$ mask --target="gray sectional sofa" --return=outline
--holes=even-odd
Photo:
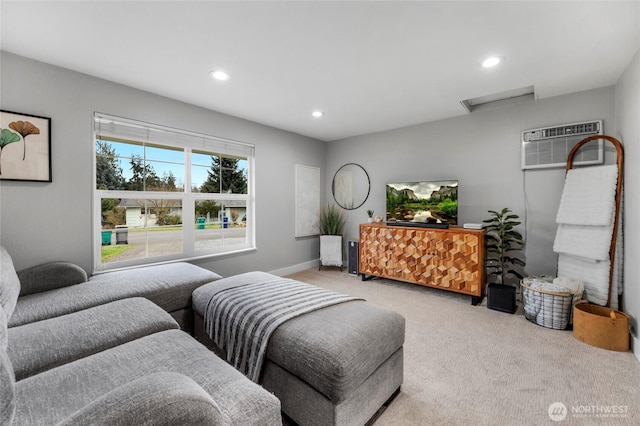
[[[218,274],[188,263],[181,262],[102,273],[88,277],[84,270],[75,264],[64,262],[53,262],[18,271],[20,290],[19,297],[9,323],[11,327],[42,320],[89,308],[124,298],[141,296],[150,300],[172,315],[184,331],[191,331],[193,315],[191,300],[193,290],[202,285],[222,278]]]
[[[281,425],[280,402],[276,397],[248,379],[178,327],[180,322],[189,326],[188,314],[191,308],[191,292],[201,285],[219,278],[216,274],[189,264],[170,264],[102,274],[88,279],[80,268],[61,262],[16,273],[11,258],[4,248],[0,247],[0,425],[152,425]]]

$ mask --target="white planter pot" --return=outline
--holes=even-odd
[[[338,235],[320,235],[320,258],[322,266],[336,266],[343,267],[342,252],[342,236]]]

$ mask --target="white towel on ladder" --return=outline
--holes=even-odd
[[[559,224],[557,230],[553,248],[553,252],[568,254],[592,260],[605,260],[609,259],[610,248],[613,229],[613,223],[608,226],[574,225],[564,224]]]
[[[610,226],[613,222],[615,207],[615,195],[618,171],[618,166],[612,165],[571,169],[567,172],[563,191],[556,219],[557,223],[577,225]]]
[[[563,278],[568,278],[584,283],[585,295],[590,302],[600,305],[605,305],[607,301],[607,297],[609,278],[610,262],[608,259],[603,261],[595,261],[571,255],[560,253],[558,259],[558,277]]]
[[[618,308],[618,295],[622,293],[622,210],[620,210],[616,245],[615,261],[612,266],[609,257],[615,212],[615,197],[618,171],[617,165],[590,167],[568,170],[556,220],[558,226],[553,251],[559,253],[558,262],[558,276],[583,282],[585,287],[585,295],[591,303],[605,305],[608,297],[610,268],[613,267],[613,279],[611,285],[611,308]]]

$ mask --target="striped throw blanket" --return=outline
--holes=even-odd
[[[206,307],[205,316],[205,330],[214,342],[226,355],[227,361],[254,382],[258,382],[269,339],[278,326],[290,319],[328,306],[359,299],[348,295],[331,291],[290,279],[275,277],[258,283],[250,283],[236,287],[224,289],[213,296]]]

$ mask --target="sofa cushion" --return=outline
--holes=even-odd
[[[390,310],[383,309],[362,301],[354,301],[321,309],[293,319],[282,324],[273,334],[267,349],[267,359],[283,368],[306,382],[335,403],[339,403],[350,395],[381,365],[403,345],[405,334],[405,321],[403,316]]]
[[[178,329],[178,324],[171,316],[155,304],[144,298],[129,298],[69,314],[12,328],[9,329],[9,344],[8,351],[14,370],[17,381],[49,369],[153,333],[169,329]]]
[[[188,376],[201,386],[212,398],[220,409],[226,424],[245,425],[281,425],[280,403],[277,398],[245,377],[212,353],[189,335],[179,330],[169,330],[152,334],[28,378],[16,383],[16,416],[13,423],[22,425],[55,424],[98,398],[131,381],[159,372],[173,372]]]
[[[0,305],[4,308],[7,318],[11,318],[15,308],[20,291],[20,282],[14,267],[11,257],[4,247],[0,247]]]
[[[190,263],[179,262],[104,273],[93,276],[86,282],[54,290],[31,294],[20,297],[8,325],[12,327],[59,316],[104,304],[113,301],[131,297],[145,297],[169,312],[191,307],[191,295],[194,289],[204,284],[222,278],[218,274]]]
[[[15,409],[14,387],[15,382],[10,361],[6,352],[6,350],[0,350],[0,424],[5,425],[11,424]]]
[[[125,384],[111,391],[75,412],[56,426],[86,426],[138,425],[161,426],[185,425],[194,426],[224,425],[224,419],[215,401],[196,383],[192,379],[180,374],[167,372],[151,374]]]
[[[5,310],[4,310],[0,304],[0,350],[6,349],[8,344],[8,322]]]
[[[15,381],[13,370],[7,351],[7,319],[4,309],[0,305],[0,425],[7,425],[11,424],[15,409],[14,387]]]

